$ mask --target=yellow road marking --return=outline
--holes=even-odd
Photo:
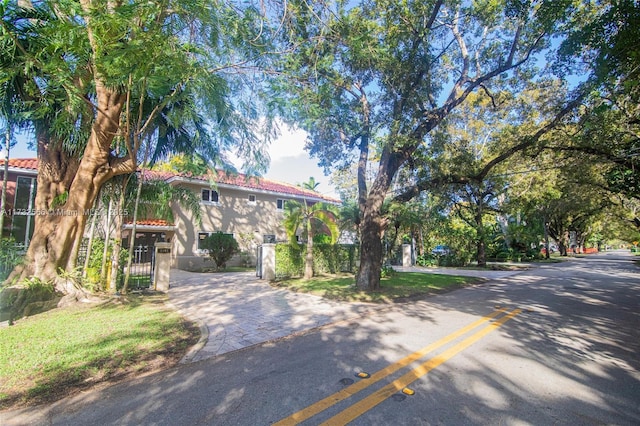
[[[497,321],[491,324],[446,350],[439,355],[435,356],[388,385],[384,387],[339,413],[322,424],[323,426],[344,425],[370,410],[381,402],[426,374],[499,327],[520,313],[522,309],[516,309]]]
[[[295,425],[323,411],[337,403],[351,396],[417,360],[429,353],[447,344],[481,325],[507,310],[503,308],[495,311],[451,334],[417,351],[373,374],[366,380],[360,381],[329,396],[285,418],[274,424],[276,426]]]

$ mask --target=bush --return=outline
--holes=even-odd
[[[20,264],[24,256],[24,247],[15,243],[15,241],[11,238],[2,238],[0,241],[0,282],[4,281],[14,268],[19,264]]]
[[[388,278],[394,275],[395,273],[395,271],[391,265],[383,265],[381,269],[380,277],[383,278]]]
[[[233,236],[234,235],[217,232],[206,236],[201,242],[201,248],[207,251],[210,257],[216,263],[216,270],[220,270],[226,268],[226,262],[230,260],[235,254],[239,253],[239,245]]]
[[[276,279],[302,276],[304,262],[303,251],[300,245],[292,244],[276,244],[276,261],[275,267]]]
[[[416,258],[416,265],[424,267],[429,267],[438,265],[437,264],[437,257],[431,254],[422,254]]]

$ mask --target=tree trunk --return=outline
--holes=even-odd
[[[4,152],[5,156],[5,160],[3,173],[3,177],[2,190],[0,200],[0,238],[4,237],[3,236],[4,220],[6,208],[6,197],[8,178],[8,163],[10,154],[11,132],[11,124],[9,120],[7,120],[6,124],[5,147]]]
[[[135,248],[135,239],[137,230],[137,226],[138,210],[140,199],[143,182],[144,173],[140,173],[137,184],[136,195],[134,206],[131,234],[129,239],[129,243],[126,268],[122,293],[126,294],[128,290],[128,286],[130,278],[130,273],[132,265],[132,261]]]
[[[105,284],[105,288],[108,280],[110,280],[109,270],[107,267],[107,262],[109,251],[111,232],[112,219],[111,215],[113,204],[112,197],[109,197],[109,202],[107,208],[107,215],[104,232],[104,243],[102,259],[101,266],[101,282]]]
[[[381,211],[384,200],[391,183],[392,178],[399,166],[393,157],[387,153],[383,153],[379,168],[378,176],[374,182],[364,204],[362,220],[360,226],[361,243],[360,248],[360,264],[356,279],[356,285],[360,290],[369,291],[376,291],[380,289],[380,277],[383,256],[382,237],[389,221],[382,217]]]
[[[115,219],[115,236],[113,240],[113,244],[111,254],[111,273],[109,285],[109,293],[117,293],[118,280],[120,269],[120,256],[122,245],[122,234],[123,218],[121,213],[124,209],[125,197],[125,193],[128,179],[125,179],[122,183],[118,202],[116,206]],[[131,238],[135,238],[134,234]]]
[[[558,242],[558,246],[559,254],[562,256],[567,256],[567,248],[565,243],[561,237]]]
[[[311,218],[307,218],[307,244],[305,260],[305,264],[304,279],[307,280],[313,278],[313,234],[312,227]]]
[[[93,217],[92,220],[88,238],[87,249],[83,266],[82,277],[86,278],[90,262],[90,258],[92,254],[92,249],[95,233],[95,229],[97,221],[98,216],[95,208],[92,212]]]
[[[84,153],[80,162],[64,154],[59,146],[38,142],[38,185],[34,234],[25,257],[25,261],[21,270],[15,269],[10,278],[22,279],[33,276],[45,281],[54,281],[57,291],[73,297],[80,292],[69,280],[57,279],[58,269],[69,271],[75,266],[77,251],[82,239],[87,218],[86,214],[93,206],[101,186],[112,176],[132,171],[134,162],[123,159],[119,159],[117,164],[110,164],[111,144],[118,130],[120,115],[125,97],[96,82],[96,94],[98,102],[98,109]],[[65,202],[57,205],[59,198],[68,188],[68,195]]]
[[[483,223],[483,205],[481,200],[478,204],[476,213],[475,217],[477,237],[477,243],[476,241],[477,251],[477,262],[479,267],[486,267],[486,252],[485,233]]]

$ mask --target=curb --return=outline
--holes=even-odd
[[[190,363],[200,350],[205,346],[208,341],[209,336],[209,332],[208,328],[204,322],[198,319],[194,321],[199,325],[201,335],[199,341],[193,346],[189,350],[182,358],[177,364],[185,364]]]
[[[202,320],[198,319],[194,319],[188,318],[182,314],[178,308],[170,302],[167,302],[164,304],[176,312],[180,313],[184,318],[188,320],[196,323],[199,327],[201,335],[198,341],[187,352],[180,360],[177,364],[185,364],[190,363],[200,350],[205,346],[208,341],[209,337],[209,330],[206,324]]]

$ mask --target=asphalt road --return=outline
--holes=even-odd
[[[640,270],[626,253],[615,252],[543,266],[509,277],[411,303],[395,305],[354,321],[337,323],[309,333],[223,355],[61,401],[51,406],[0,414],[0,424],[121,425],[188,425],[347,424],[361,425],[480,424],[557,424],[561,425],[640,424]],[[356,377],[357,372],[368,372],[369,378]]]

